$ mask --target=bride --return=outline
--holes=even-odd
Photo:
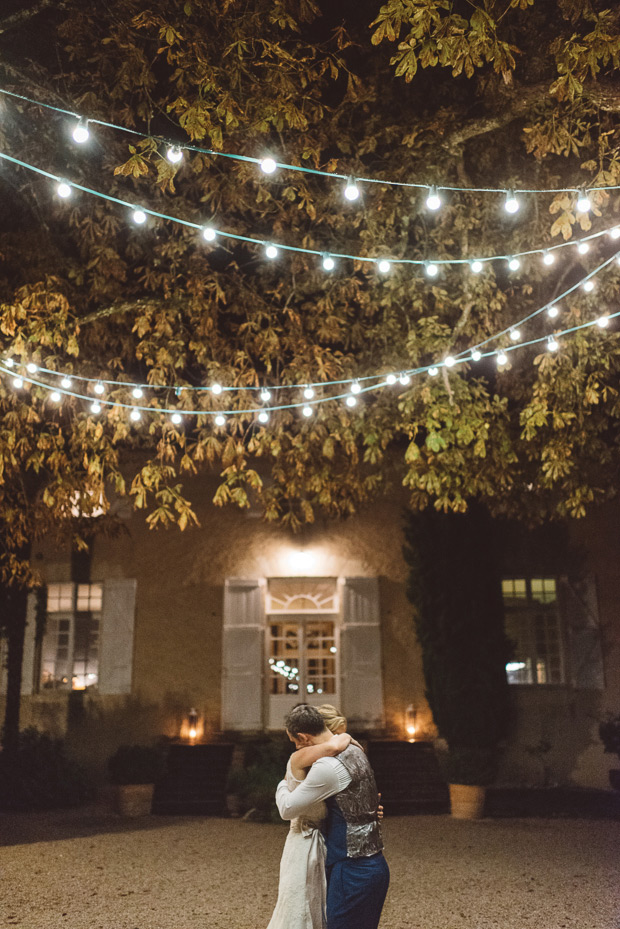
[[[292,819],[281,860],[278,899],[268,929],[325,929],[326,880],[325,871],[325,843],[321,830],[321,824],[327,814],[325,803],[320,801],[307,810],[304,818]],[[309,769],[319,758],[339,755],[354,740],[346,733],[347,721],[331,704],[318,707],[327,727],[333,734],[332,738],[323,743],[302,748],[292,754],[287,764],[286,779],[289,790],[293,791],[304,780]]]

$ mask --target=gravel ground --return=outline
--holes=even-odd
[[[285,827],[213,818],[153,817],[130,824],[97,809],[49,814],[0,815],[0,926],[27,929],[256,929],[266,929],[275,902],[279,859],[286,833]],[[392,818],[383,825],[392,880],[380,929],[606,929],[620,929],[620,822],[598,820],[485,820],[475,823],[460,822],[443,815]]]

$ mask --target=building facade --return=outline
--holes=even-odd
[[[41,548],[36,561],[47,586],[30,596],[23,674],[22,722],[67,738],[70,749],[94,769],[103,770],[106,757],[122,742],[147,742],[159,736],[186,736],[189,709],[198,711],[198,738],[242,737],[281,729],[285,711],[299,701],[337,704],[349,718],[352,730],[379,738],[433,738],[437,735],[425,697],[420,653],[414,635],[412,608],[405,595],[407,568],[402,555],[403,502],[385,497],[349,521],[317,523],[297,536],[263,522],[251,511],[217,508],[211,504],[212,488],[198,480],[190,491],[202,526],[196,530],[149,532],[140,516],[126,512],[120,537],[95,541],[87,576],[76,577],[67,553]],[[571,534],[585,552],[585,570],[576,581],[555,567],[521,558],[506,566],[503,588],[508,633],[516,648],[507,668],[515,714],[514,730],[503,754],[501,780],[510,784],[562,783],[606,787],[609,762],[597,737],[598,722],[606,710],[620,711],[620,545],[618,511],[608,507],[571,526]]]

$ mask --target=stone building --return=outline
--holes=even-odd
[[[36,636],[37,599],[31,594],[23,674],[22,722],[68,738],[72,750],[98,769],[120,742],[147,742],[159,735],[186,736],[188,711],[196,707],[200,739],[281,729],[285,710],[302,699],[341,706],[355,732],[390,738],[432,738],[436,734],[425,698],[420,654],[405,593],[406,567],[402,554],[402,503],[386,497],[349,521],[318,522],[298,536],[260,521],[252,511],[215,508],[205,481],[189,489],[202,526],[198,530],[149,532],[140,515],[124,513],[124,531],[117,539],[96,539],[87,573],[79,576],[66,553],[42,548],[36,560],[47,585],[39,598],[39,615],[47,614],[44,636]],[[507,668],[517,723],[502,760],[502,782],[515,784],[562,783],[606,787],[609,764],[597,736],[598,721],[606,710],[620,711],[620,546],[618,510],[608,507],[571,526],[571,536],[586,550],[586,574],[574,584],[559,569],[518,559],[506,568],[504,592],[508,630],[517,647]]]

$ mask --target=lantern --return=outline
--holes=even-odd
[[[417,712],[413,704],[409,704],[405,713],[405,728],[409,741],[411,742],[415,741],[416,729]]]

